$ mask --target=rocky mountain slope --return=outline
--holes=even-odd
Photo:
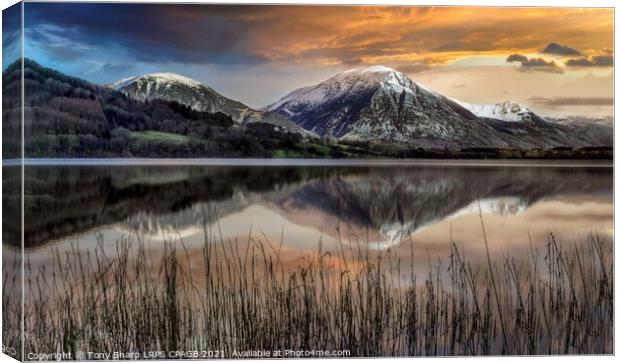
[[[424,88],[401,73],[383,66],[374,66],[346,71],[316,85],[298,89],[264,109],[286,115],[301,126],[318,134],[331,136],[342,139],[371,140],[388,142],[414,143],[422,147],[450,147],[487,146],[504,147],[509,145],[496,135],[492,128],[483,122],[471,112],[452,100]]]
[[[614,135],[613,128],[613,117],[596,118],[592,118],[573,116],[560,118],[546,118],[551,122],[564,126],[579,134],[584,138],[588,139],[594,144],[612,147]]]
[[[611,145],[603,133],[599,132],[599,128],[593,127],[588,123],[581,124],[582,128],[572,127],[567,123],[541,117],[523,104],[511,101],[494,104],[473,104],[454,100],[469,110],[500,133],[502,137],[509,142],[515,148],[528,148],[537,147],[541,148],[560,147],[573,147],[604,146]]]
[[[265,108],[288,117],[304,128],[323,136],[332,136],[339,139],[347,139],[405,143],[424,148],[504,147],[517,149],[598,146],[602,142],[592,137],[584,137],[563,125],[547,121],[523,105],[513,102],[507,102],[491,105],[476,105],[454,100],[424,88],[403,74],[391,68],[379,66],[348,70],[315,85],[298,89]]]

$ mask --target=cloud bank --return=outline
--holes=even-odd
[[[562,68],[554,61],[548,61],[542,58],[527,58],[526,56],[519,54],[513,54],[507,57],[506,61],[510,63],[520,63],[519,70],[522,71],[539,71],[553,73],[558,73],[560,74],[564,72]]]
[[[566,46],[555,43],[549,43],[542,51],[542,53],[549,54],[564,56],[577,56],[582,54],[579,50]]]
[[[596,55],[598,56],[585,57],[581,57],[573,59],[569,59],[565,62],[566,66],[571,67],[613,67],[614,60],[612,55]]]

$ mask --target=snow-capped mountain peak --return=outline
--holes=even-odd
[[[412,81],[404,74],[392,68],[380,65],[375,65],[373,66],[356,68],[342,72],[322,83],[332,84],[337,82],[358,86],[356,87],[370,86],[377,83],[391,83],[402,86],[408,86]]]
[[[196,86],[199,85],[203,85],[202,83],[196,80],[179,74],[168,72],[158,72],[144,75],[143,77],[157,79],[166,82],[177,82]]]
[[[504,121],[513,122],[531,121],[538,116],[523,104],[512,101],[507,101],[495,104],[472,104],[453,99],[453,100],[479,117],[496,119]]]
[[[159,83],[173,83],[184,84],[189,86],[198,87],[200,86],[207,87],[202,83],[194,79],[178,74],[170,72],[157,72],[148,74],[126,78],[112,83],[110,87],[116,90],[122,91],[122,89],[134,82],[145,81],[145,82],[152,81]]]
[[[237,109],[248,108],[239,102],[227,98],[200,82],[191,78],[174,73],[166,72],[158,72],[125,79],[110,84],[109,87],[121,92],[134,99],[141,101],[159,99],[178,102],[199,111],[214,112],[223,112],[234,117]]]
[[[113,89],[117,91],[122,91],[122,89],[133,82],[140,77],[138,76],[133,76],[131,77],[130,77],[115,81],[106,85],[108,87]]]
[[[375,66],[356,68],[339,73],[324,81],[312,86],[297,89],[271,105],[265,107],[266,110],[273,111],[278,110],[285,115],[291,116],[295,113],[293,109],[300,105],[305,105],[311,107],[348,94],[358,94],[363,93],[368,89],[380,87],[382,85],[388,85],[400,89],[404,88],[411,91],[411,86],[417,87],[418,85],[411,81],[403,74],[391,68],[380,65]]]
[[[123,79],[108,85],[108,87],[115,89],[136,100],[143,101],[156,99],[177,102],[198,111],[215,113],[220,112],[227,114],[235,121],[240,124],[245,124],[253,122],[261,122],[270,123],[289,131],[293,131],[304,135],[311,134],[280,114],[256,110],[238,101],[225,97],[210,87],[194,79],[171,72],[159,72]]]
[[[344,71],[342,74],[363,73],[383,73],[398,72],[394,69],[386,66],[380,65],[375,65],[373,66],[372,66],[356,68]]]
[[[352,140],[366,140],[393,141],[405,143],[416,143],[423,147],[428,145],[430,139],[437,140],[432,142],[433,147],[440,147],[457,144],[461,146],[484,144],[503,145],[503,142],[492,135],[490,128],[469,111],[453,101],[435,92],[426,89],[402,73],[389,67],[377,65],[345,71],[315,85],[295,90],[276,102],[266,107],[266,110],[277,112],[290,118],[299,125],[320,135]]]

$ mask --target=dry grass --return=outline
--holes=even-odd
[[[361,247],[341,247],[340,256],[333,256],[318,249],[314,257],[301,260],[295,268],[285,267],[280,258],[281,248],[263,240],[235,241],[205,241],[199,266],[186,264],[188,252],[168,242],[163,252],[153,256],[140,240],[128,238],[118,241],[115,254],[107,255],[98,250],[87,255],[72,253],[56,256],[56,265],[41,270],[28,283],[26,321],[26,352],[85,351],[97,352],[213,349],[229,354],[234,350],[269,349],[322,350],[347,349],[354,356],[419,356],[521,354],[613,354],[613,247],[611,241],[594,234],[568,247],[550,235],[543,251],[532,248],[527,261],[490,257],[486,268],[474,267],[454,244],[444,263],[432,264],[426,276],[414,276],[412,267],[389,252],[371,258]],[[17,324],[9,301],[4,301],[6,327]],[[15,338],[5,328],[4,341]]]

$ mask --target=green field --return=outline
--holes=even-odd
[[[150,131],[131,131],[130,136],[137,141],[142,142],[152,142],[174,144],[179,144],[188,143],[190,139],[188,136],[170,133],[148,130]]]

